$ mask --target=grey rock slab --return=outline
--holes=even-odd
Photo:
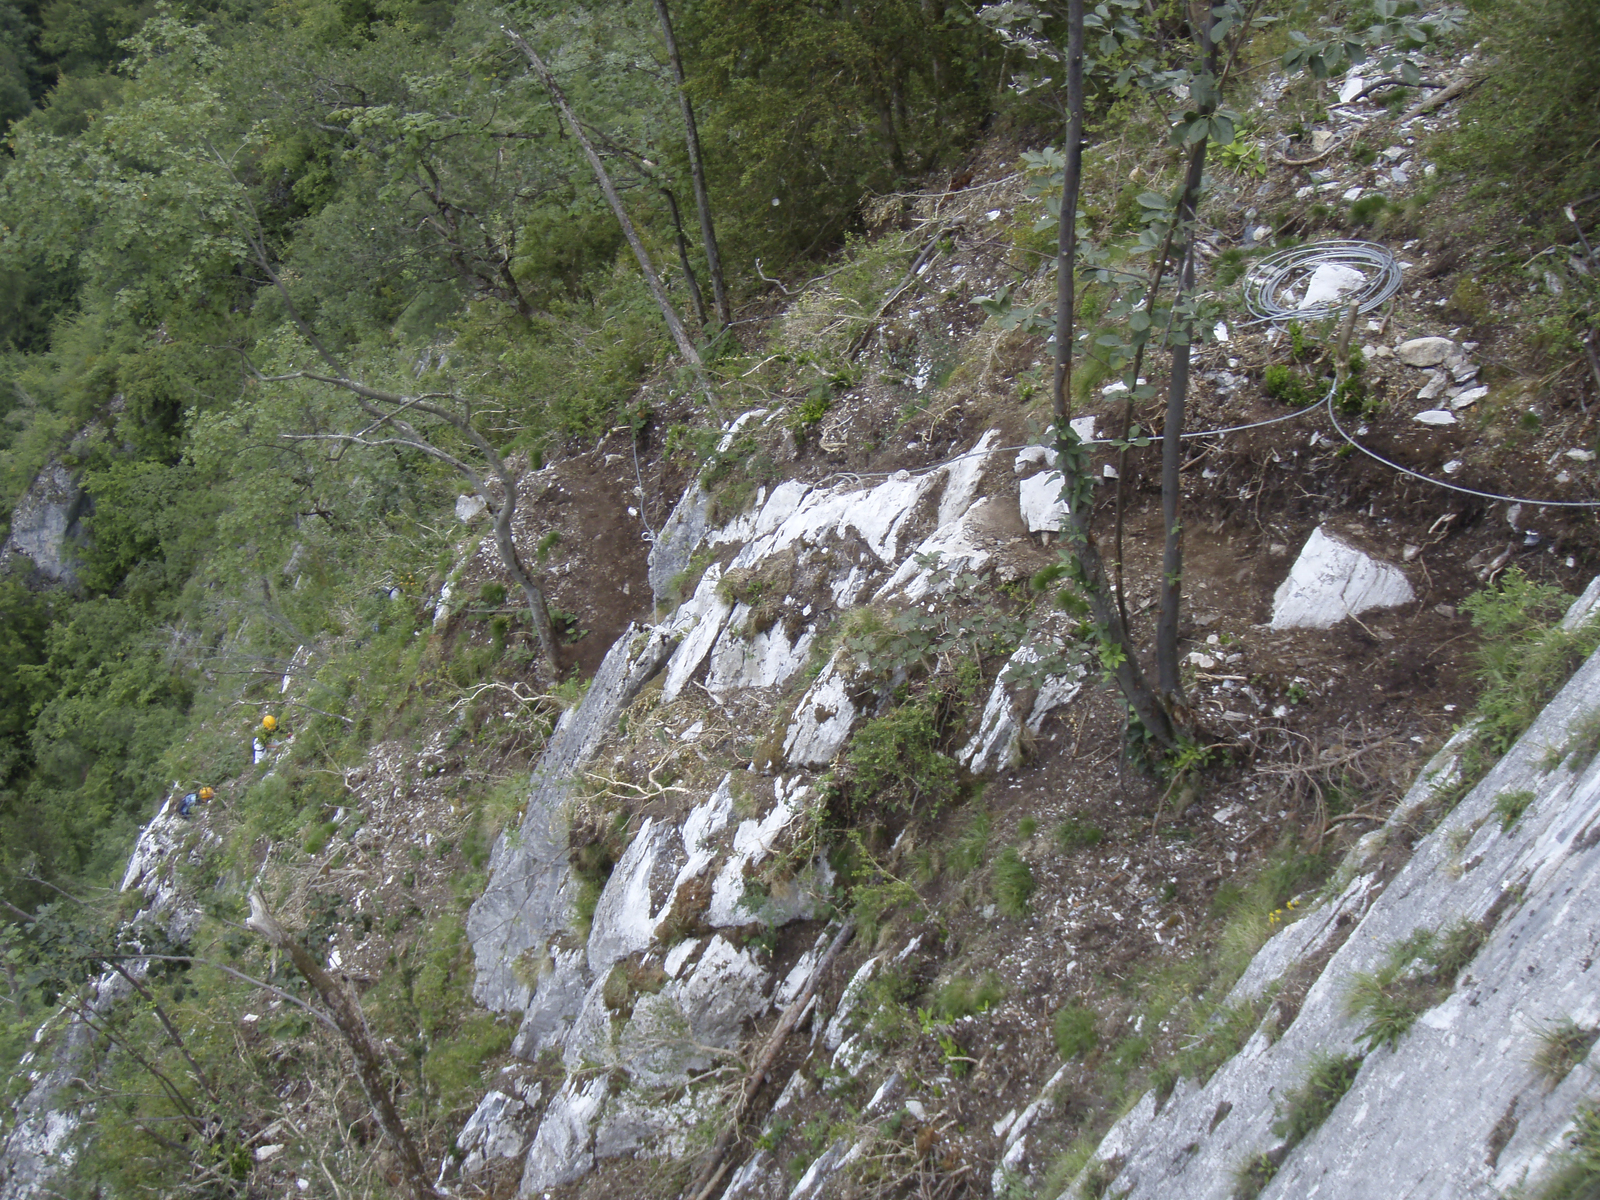
[[[688,567],[692,555],[706,533],[711,496],[697,481],[686,490],[653,542],[648,558],[648,577],[656,603],[660,603],[668,598],[673,579]]]
[[[455,515],[460,522],[470,525],[485,513],[488,506],[486,501],[481,497],[475,494],[460,494],[457,499],[455,506]]]
[[[661,702],[670,703],[678,695],[710,652],[724,628],[733,606],[719,591],[722,569],[714,564],[705,571],[692,597],[674,616],[668,627],[672,634],[683,636],[668,662]]]
[[[1347,617],[1376,608],[1405,604],[1414,599],[1414,592],[1400,568],[1379,561],[1318,527],[1312,532],[1290,572],[1275,594],[1270,627],[1277,630],[1297,628],[1329,628]]]
[[[767,1011],[768,972],[745,950],[737,949],[719,935],[712,938],[688,978],[670,981],[659,993],[640,995],[617,1041],[617,1060],[638,1085],[657,1088],[678,1086],[687,1081],[691,1073],[705,1070],[715,1062],[713,1051],[736,1048],[746,1023]]]
[[[455,1139],[455,1145],[464,1156],[461,1165],[461,1174],[470,1176],[479,1172],[493,1160],[517,1158],[528,1145],[527,1123],[529,1115],[526,1105],[519,1099],[497,1090],[492,1090],[486,1094]]]
[[[1444,371],[1435,370],[1430,372],[1427,381],[1419,391],[1418,398],[1424,401],[1431,402],[1441,398],[1449,386],[1449,378]]]
[[[565,712],[532,774],[529,799],[521,826],[498,837],[490,857],[490,883],[468,913],[467,931],[473,945],[477,968],[474,997],[496,1011],[527,1010],[533,990],[518,974],[515,961],[526,951],[542,947],[569,924],[577,889],[568,865],[566,808],[575,774],[587,763],[619,713],[663,666],[674,646],[662,630],[634,625],[621,634],[603,661],[580,705]]]
[[[13,567],[19,558],[27,560],[34,579],[50,584],[75,586],[77,562],[75,547],[82,538],[81,521],[92,509],[92,503],[75,474],[58,461],[52,460],[37,475],[12,511],[9,535],[0,547],[0,567]]]
[[[793,765],[816,767],[830,763],[845,743],[858,713],[850,697],[849,684],[839,667],[842,650],[837,652],[803,697],[786,731],[782,752],[784,760]]]
[[[1574,725],[1600,708],[1600,654],[1580,669],[1516,744],[1424,839],[1350,930],[1311,985],[1292,1024],[1273,1042],[1261,1030],[1204,1085],[1182,1079],[1162,1104],[1150,1092],[1108,1133],[1095,1157],[1123,1162],[1110,1191],[1140,1200],[1178,1196],[1220,1200],[1232,1193],[1234,1169],[1253,1154],[1284,1152],[1271,1129],[1281,1097],[1301,1082],[1317,1053],[1359,1052],[1360,1019],[1345,1004],[1355,977],[1380,965],[1393,945],[1420,929],[1443,931],[1464,920],[1484,923],[1487,938],[1445,1002],[1423,1013],[1395,1047],[1370,1051],[1350,1090],[1327,1119],[1285,1158],[1261,1199],[1359,1200],[1402,1195],[1415,1200],[1492,1200],[1544,1173],[1589,1086],[1587,1072],[1575,1071],[1554,1088],[1531,1066],[1541,1031],[1563,1019],[1592,1024],[1600,1020],[1600,1005],[1588,971],[1600,932],[1600,762],[1546,767],[1548,747],[1564,745]],[[1324,952],[1320,937],[1302,937],[1298,956],[1283,955],[1284,933],[1261,953],[1274,957],[1279,974]],[[1505,830],[1494,809],[1498,796],[1524,790],[1533,796],[1519,823]],[[1407,803],[1450,780],[1437,759],[1419,779]],[[1305,919],[1326,920],[1338,906],[1326,906]]]
[[[602,1074],[585,1082],[570,1077],[551,1101],[536,1133],[525,1163],[518,1196],[527,1200],[541,1199],[545,1190],[576,1180],[594,1168],[593,1140],[595,1127],[609,1087],[609,1079]]]
[[[1449,357],[1459,351],[1453,340],[1442,337],[1422,337],[1403,342],[1395,348],[1395,355],[1402,363],[1417,368],[1427,368],[1439,366]]]
[[[1424,425],[1437,427],[1457,424],[1457,419],[1452,412],[1446,410],[1434,409],[1420,412],[1414,415],[1414,420]]]

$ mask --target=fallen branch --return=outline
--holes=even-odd
[[[855,932],[855,922],[847,921],[810,975],[803,990],[789,1006],[768,1040],[766,1047],[747,1078],[725,1128],[713,1146],[695,1181],[685,1194],[694,1196],[696,1200],[709,1200],[727,1169],[722,1160],[737,1137],[742,1117],[773,1066],[786,1040],[806,1010],[820,982]]]
[[[1323,160],[1347,144],[1354,138],[1356,134],[1352,133],[1330,145],[1326,150],[1312,157],[1304,159],[1292,159],[1288,158],[1278,151],[1274,151],[1273,156],[1276,161],[1292,167],[1300,167],[1313,165]]]
[[[1404,112],[1396,123],[1402,124],[1437,108],[1461,95],[1481,82],[1480,76],[1465,75],[1420,101]]]
[[[905,277],[891,292],[852,342],[847,351],[847,358],[853,360],[860,354],[883,317],[899,297],[919,276],[922,269],[931,259],[930,253],[945,235],[954,231],[958,226],[946,223],[925,242],[912,262]]]
[[[353,1055],[357,1076],[382,1134],[394,1154],[413,1200],[440,1200],[427,1176],[417,1147],[398,1114],[383,1068],[383,1059],[372,1041],[358,1002],[344,986],[327,973],[299,939],[278,922],[258,890],[249,894],[251,913],[245,926],[289,957],[295,967],[318,994]]]

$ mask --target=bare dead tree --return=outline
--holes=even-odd
[[[671,22],[666,0],[654,0],[675,82],[686,133],[686,143],[696,203],[718,319],[722,327],[731,324],[731,313],[705,179],[702,155],[691,101],[686,88],[686,79]]]
[[[299,940],[275,918],[258,890],[250,892],[251,913],[245,925],[288,957],[319,997],[354,1057],[357,1077],[383,1135],[398,1162],[408,1194],[416,1200],[440,1200],[426,1173],[421,1155],[397,1111],[386,1079],[382,1055],[374,1044],[358,1001],[343,984],[329,975]]]
[[[260,376],[265,383],[304,379],[333,386],[352,394],[358,407],[374,420],[354,434],[336,433],[280,434],[283,439],[293,441],[332,441],[372,448],[407,447],[452,467],[467,481],[493,514],[496,545],[503,566],[523,593],[536,631],[544,664],[553,673],[559,670],[558,651],[544,595],[523,562],[514,539],[512,524],[518,496],[517,477],[489,440],[473,426],[471,402],[453,392],[423,393],[411,396],[380,390],[341,374],[325,374],[304,370],[274,376]],[[408,412],[424,413],[445,423],[473,446],[500,487],[501,494],[497,501],[482,470],[435,444],[401,414]]]
[[[635,256],[654,299],[682,356],[705,387],[703,363],[666,291],[649,255],[619,196],[604,164],[547,65],[521,34],[503,25],[502,32],[526,58],[572,131],[593,171],[597,181]]]

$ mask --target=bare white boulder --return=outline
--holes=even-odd
[[[1438,366],[1452,355],[1459,352],[1455,343],[1450,339],[1442,337],[1425,337],[1409,340],[1396,347],[1394,356],[1407,365],[1418,368],[1429,368]]]
[[[609,1089],[609,1077],[602,1073],[583,1083],[576,1077],[569,1078],[551,1102],[540,1124],[527,1158],[518,1197],[541,1196],[544,1191],[579,1178],[594,1168],[593,1131]]]
[[[1041,472],[1019,483],[1019,507],[1022,518],[1030,532],[1058,532],[1063,528],[1069,513],[1068,506],[1061,496],[1063,477],[1059,471]]]
[[[475,494],[460,494],[456,502],[455,509],[455,516],[464,524],[471,524],[487,510],[487,504],[483,498]]]
[[[1416,597],[1402,570],[1381,562],[1330,535],[1320,526],[1312,532],[1288,576],[1275,593],[1271,629],[1329,628],[1349,616],[1376,608],[1391,607],[1410,602]]]

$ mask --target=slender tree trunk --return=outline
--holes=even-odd
[[[396,1110],[385,1076],[382,1057],[372,1041],[358,1002],[342,984],[328,974],[300,941],[277,921],[258,891],[249,895],[251,914],[245,925],[286,955],[324,1003],[353,1055],[357,1076],[382,1133],[398,1161],[408,1194],[416,1200],[440,1200],[427,1175],[420,1153]]]
[[[513,537],[512,522],[516,504],[517,488],[508,471],[502,470],[500,476],[504,490],[504,497],[495,516],[494,527],[497,549],[504,565],[524,594],[540,645],[542,657],[554,674],[560,670],[555,638],[545,598],[522,562]],[[492,502],[492,498],[485,494],[484,499]]]
[[[686,143],[695,198],[718,320],[723,328],[731,323],[731,313],[703,168],[703,160],[692,105],[686,89],[686,78],[672,27],[666,0],[653,0],[662,28],[669,59],[673,72],[686,131]]]
[[[1194,324],[1182,309],[1193,295],[1197,203],[1202,185],[1208,138],[1202,136],[1192,149],[1174,227],[1182,241],[1177,251],[1182,264],[1173,328],[1175,336],[1163,435],[1162,497],[1163,503],[1164,547],[1156,644],[1158,686],[1170,711],[1183,705],[1178,653],[1178,637],[1182,595],[1181,440],[1184,425]],[[1201,72],[1210,78],[1206,101],[1200,107],[1201,116],[1215,112],[1217,48],[1211,41],[1211,20],[1209,6],[1201,25],[1202,53]]]
[[[548,67],[527,41],[508,27],[502,26],[502,30],[515,47],[523,53],[571,129],[594,173],[601,189],[637,259],[648,286],[680,352],[704,383],[702,362],[665,289],[646,249],[625,209],[605,167]]]
[[[679,207],[675,195],[670,188],[662,187],[661,191],[668,203],[674,227],[675,239],[683,272],[698,324],[703,330],[709,323],[700,286],[690,261],[688,243],[684,233]]]
[[[1129,633],[1108,586],[1105,569],[1090,529],[1094,485],[1087,453],[1071,428],[1069,407],[1075,322],[1076,210],[1080,190],[1084,117],[1083,74],[1083,0],[1069,0],[1068,101],[1064,182],[1058,239],[1058,286],[1053,407],[1058,465],[1062,471],[1068,506],[1069,535],[1089,610],[1106,644],[1101,650],[1128,704],[1153,739],[1164,749],[1176,744],[1169,716],[1144,677]]]

